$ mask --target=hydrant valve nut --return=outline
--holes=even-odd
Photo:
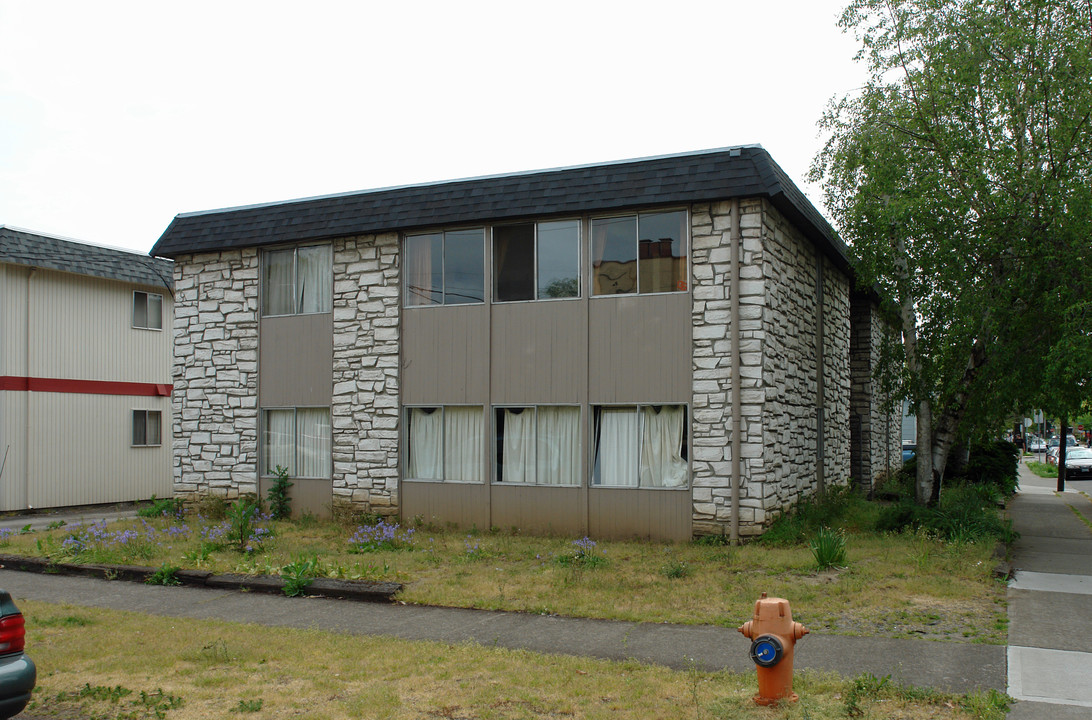
[[[781,661],[784,653],[784,648],[782,642],[777,636],[769,634],[765,634],[759,636],[753,640],[750,650],[750,657],[755,664],[761,667],[772,667]]]

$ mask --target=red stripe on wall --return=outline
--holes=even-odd
[[[173,385],[167,384],[65,379],[57,378],[40,378],[9,376],[0,376],[0,390],[111,395],[132,396],[158,396],[169,397],[173,390]]]

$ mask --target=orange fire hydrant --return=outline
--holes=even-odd
[[[801,623],[793,622],[789,602],[782,598],[768,598],[764,591],[760,599],[756,601],[752,620],[746,622],[738,628],[739,632],[752,641],[750,655],[757,667],[759,693],[753,698],[755,703],[761,705],[770,705],[783,700],[794,702],[799,698],[792,690],[794,644],[810,631]]]

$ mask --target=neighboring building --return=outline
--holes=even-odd
[[[172,294],[172,262],[0,226],[0,511],[144,500],[171,495],[170,423]]]
[[[175,495],[266,493],[273,469],[286,466],[293,478],[294,510],[323,513],[339,502],[382,514],[524,531],[682,539],[705,533],[755,534],[801,496],[850,479],[851,466],[874,475],[899,457],[898,439],[867,376],[884,330],[873,295],[857,292],[844,248],[829,225],[761,147],[743,147],[621,162],[362,192],[176,216],[151,253],[175,259]],[[857,443],[851,443],[851,413],[857,414]]]

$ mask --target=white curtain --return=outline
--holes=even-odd
[[[484,460],[484,422],[482,409],[478,407],[444,407],[444,480],[460,482],[482,482],[485,465]]]
[[[580,480],[580,409],[575,407],[555,407],[546,406],[538,408],[538,421],[537,482],[541,484],[560,485],[578,485]]]
[[[331,308],[332,278],[332,251],[329,245],[299,247],[297,252],[296,283],[296,305],[298,313],[310,313],[329,312]]]
[[[518,483],[535,483],[535,408],[510,408],[503,410],[504,431],[502,464],[500,476],[503,482]]]
[[[638,444],[638,416],[635,407],[603,407],[600,412],[596,441],[596,484],[607,486],[638,486],[637,466]]]
[[[316,478],[331,477],[331,444],[330,411],[325,408],[301,408],[296,411],[296,441],[298,467],[296,473],[299,477]]]
[[[409,413],[409,453],[406,472],[408,478],[443,480],[442,458],[443,436],[443,411],[439,408],[412,408]]]
[[[296,471],[294,459],[294,410],[264,410],[264,433],[263,444],[265,456],[264,461],[264,472],[267,476],[272,474],[278,465],[288,469],[290,475],[295,475]]]
[[[292,314],[294,306],[292,294],[293,280],[294,250],[282,250],[280,251],[268,251],[263,253],[264,273],[262,288],[263,300],[263,315],[279,315]]]
[[[646,406],[642,408],[642,431],[640,477],[640,486],[645,487],[680,487],[686,485],[687,473],[687,461],[682,457],[683,429],[685,418],[685,410],[683,406],[665,406]]]

